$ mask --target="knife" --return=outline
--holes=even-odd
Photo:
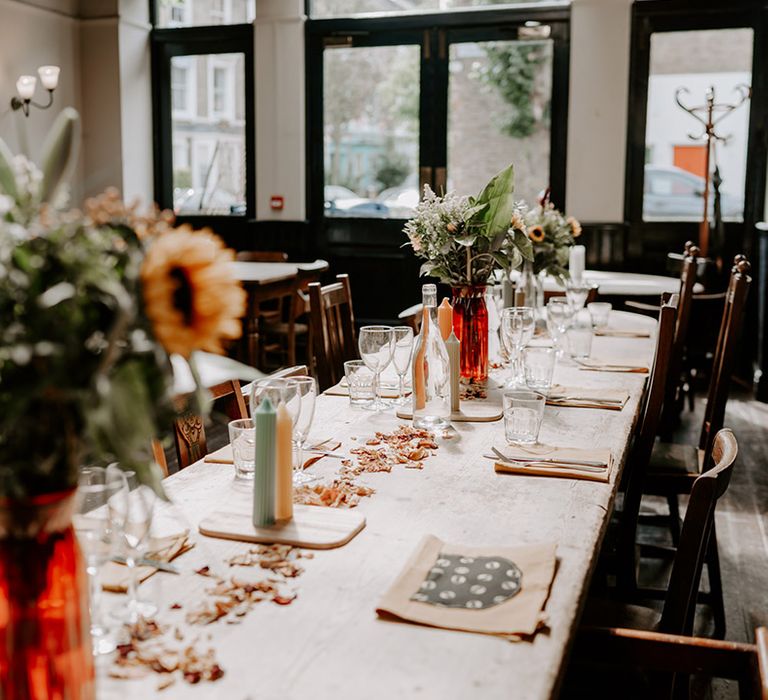
[[[139,558],[134,561],[137,566],[145,566],[155,568],[162,571],[178,575],[180,572],[175,566],[167,562],[146,558]],[[115,555],[110,559],[117,563],[125,565],[127,563],[125,557],[119,555]]]
[[[596,471],[603,472],[608,466],[605,462],[590,460],[579,460],[548,458],[512,458],[505,455],[494,447],[491,448],[497,457],[504,461],[517,463],[543,465],[552,465],[566,467],[582,468],[589,471]]]

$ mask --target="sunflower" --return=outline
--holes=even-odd
[[[194,349],[222,353],[222,339],[235,339],[241,336],[241,318],[245,313],[246,295],[239,282],[233,278],[229,265],[234,258],[233,252],[225,248],[221,240],[208,230],[194,232],[186,225],[158,236],[150,246],[142,266],[143,296],[147,315],[152,323],[155,335],[169,353],[179,353],[187,358]]]
[[[570,225],[572,234],[574,238],[578,238],[582,233],[582,227],[580,223],[575,217],[569,216],[566,221]]]
[[[534,242],[537,243],[543,242],[545,238],[545,234],[544,230],[541,225],[537,225],[529,228],[528,233],[529,238]]]

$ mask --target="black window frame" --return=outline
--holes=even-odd
[[[430,57],[440,56],[441,44],[450,33],[460,32],[468,36],[482,32],[502,38],[511,38],[512,32],[537,23],[551,26],[550,37],[553,41],[553,75],[550,126],[550,185],[552,201],[561,209],[565,204],[570,56],[570,3],[557,1],[547,4],[522,4],[490,9],[486,7],[445,12],[438,11],[397,15],[366,16],[313,19],[309,16],[310,0],[306,0],[307,140],[307,217],[318,225],[332,221],[342,228],[348,228],[351,222],[365,222],[375,229],[395,231],[402,228],[403,219],[348,218],[338,219],[324,217],[323,82],[323,60],[324,42],[347,39],[350,46],[381,45],[396,45],[417,32],[423,32],[421,71],[433,73],[432,85],[447,84],[448,77],[447,56],[443,55],[437,61],[424,58],[423,44],[428,41]],[[425,102],[434,108],[434,124],[446,123],[447,100],[433,101],[433,96],[427,88],[421,92],[420,124],[420,168],[431,167],[433,171],[447,166],[447,143],[436,143],[434,125],[423,118]]]
[[[152,77],[154,193],[157,204],[164,209],[173,209],[173,183],[171,59],[176,56],[242,53],[244,57],[245,171],[245,196],[246,210],[244,214],[215,215],[204,214],[178,215],[178,223],[190,223],[196,227],[208,227],[228,237],[241,235],[256,218],[256,189],[254,31],[253,24],[247,24],[162,28],[156,27],[155,1],[150,0],[150,13],[153,26],[150,33]]]
[[[754,224],[764,217],[766,177],[766,126],[768,118],[768,48],[765,44],[768,37],[768,3],[745,0],[704,0],[695,4],[685,0],[635,0],[632,7],[632,16],[624,211],[628,229],[628,254],[638,269],[657,270],[669,251],[681,250],[686,240],[698,241],[698,221],[643,221],[644,176],[651,34],[666,32],[745,28],[753,29],[752,87],[746,163],[743,221],[724,221],[726,240],[723,255],[726,262],[739,252],[750,254],[754,246]]]

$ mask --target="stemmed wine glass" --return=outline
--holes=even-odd
[[[508,387],[526,387],[522,363],[522,353],[523,349],[533,337],[535,326],[535,315],[532,307],[513,307],[504,309],[502,317],[502,333],[507,349],[511,356],[512,374]]]
[[[319,477],[306,474],[303,470],[303,446],[309,434],[314,416],[316,399],[318,391],[316,379],[309,376],[297,376],[285,380],[291,385],[296,387],[300,406],[293,432],[296,454],[294,465],[293,482],[294,486],[317,480]]]
[[[411,363],[411,358],[414,340],[414,336],[413,329],[408,326],[398,326],[393,329],[394,337],[394,341],[392,357],[393,364],[399,378],[398,393],[398,397],[395,402],[399,405],[403,405],[408,401],[405,396],[405,383],[404,378],[407,373]]]
[[[374,400],[367,408],[376,412],[388,409],[388,404],[382,401],[380,395],[380,374],[389,364],[392,359],[394,342],[394,335],[393,328],[388,326],[363,326],[360,330],[358,341],[360,355],[367,368],[374,373]]]
[[[149,540],[154,508],[157,497],[154,491],[148,486],[139,482],[134,471],[123,471],[127,486],[126,498],[111,498],[108,503],[109,517],[115,522],[123,523],[119,545],[129,571],[128,596],[127,605],[112,612],[113,617],[121,621],[133,624],[143,618],[154,615],[157,611],[157,606],[150,601],[140,600],[137,595],[138,582],[136,569],[139,561],[146,552]],[[110,475],[122,470],[114,463],[106,469]]]
[[[101,467],[89,466],[81,469],[78,478],[73,521],[79,544],[85,560],[89,584],[89,605],[91,624],[90,629],[94,655],[108,654],[115,650],[117,641],[103,619],[100,602],[101,598],[100,567],[108,561],[122,534],[124,523],[121,514],[126,510],[112,507],[110,502],[128,498],[128,486],[125,476],[121,470],[108,470]]]

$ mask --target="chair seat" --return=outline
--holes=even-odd
[[[588,600],[581,622],[581,626],[610,627],[618,627],[652,631],[657,631],[662,616],[656,610],[640,605],[625,603],[619,601],[595,598]]]
[[[703,465],[704,451],[692,445],[657,442],[653,448],[649,465],[649,476],[670,475],[701,475]]]

